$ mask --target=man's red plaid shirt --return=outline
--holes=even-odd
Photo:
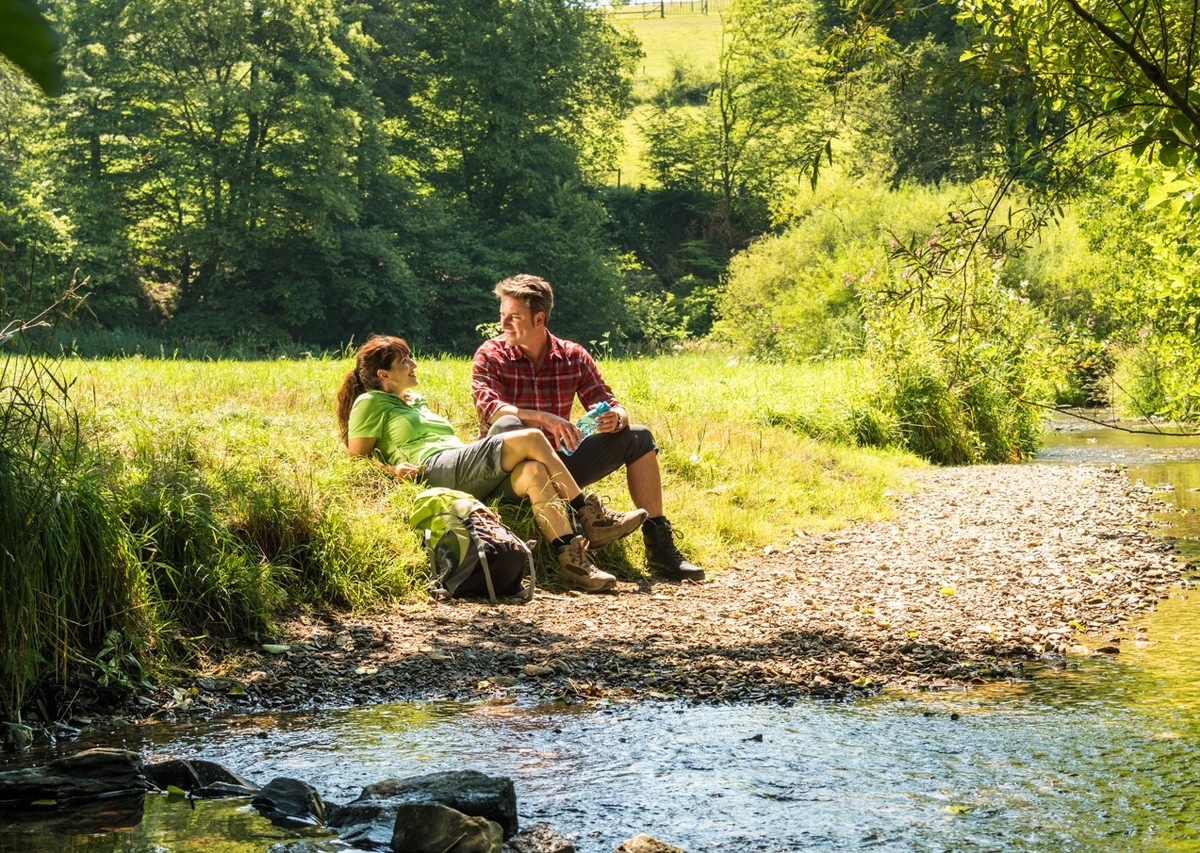
[[[565,419],[570,418],[573,399],[577,396],[586,410],[604,400],[613,406],[619,405],[589,353],[579,344],[558,338],[548,333],[549,347],[539,371],[520,348],[506,344],[503,337],[493,338],[482,344],[475,353],[472,368],[471,392],[480,421],[480,436],[485,435],[495,411],[503,405],[551,413]]]

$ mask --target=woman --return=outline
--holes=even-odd
[[[405,341],[393,336],[374,336],[358,348],[355,369],[347,373],[338,392],[336,411],[341,435],[351,456],[375,459],[391,476],[461,490],[483,501],[498,496],[531,499],[537,524],[556,552],[563,584],[593,593],[613,587],[616,578],[594,566],[588,554],[589,545],[602,546],[637,529],[646,518],[646,510],[618,514],[603,506],[595,494],[584,495],[540,430],[529,428],[492,436],[467,444],[458,438],[448,420],[431,411],[414,390],[418,384],[416,364]],[[575,512],[584,535],[576,535],[566,506]]]

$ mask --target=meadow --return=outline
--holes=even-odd
[[[371,541],[370,553],[361,555],[364,578],[329,579],[336,603],[365,604],[408,594],[425,560],[404,522],[406,502],[420,487],[393,483],[367,465],[347,459],[331,414],[334,391],[352,363],[349,359],[207,362],[137,359],[66,362],[93,446],[114,450],[130,479],[171,471],[198,479],[224,509],[229,528],[250,531],[255,502],[303,507],[309,529],[328,524],[334,542]],[[694,558],[717,570],[751,549],[785,541],[801,529],[827,529],[854,519],[878,517],[887,508],[884,496],[898,471],[915,462],[899,453],[852,447],[848,412],[873,389],[859,362],[847,361],[804,367],[759,363],[711,353],[603,361],[605,376],[636,419],[651,426],[659,440],[671,518],[688,534]],[[477,422],[467,391],[470,363],[465,358],[434,357],[420,360],[421,391],[468,441],[476,436]],[[638,542],[598,556],[627,574],[641,564]],[[620,504],[628,495],[616,474],[597,488]],[[380,576],[371,564],[391,564],[392,571]],[[528,522],[516,512],[514,523]]]
[[[623,121],[625,148],[619,163],[619,172],[611,183],[631,186],[656,183],[646,173],[642,158],[646,143],[640,128],[649,120],[654,110],[651,100],[658,91],[668,84],[675,73],[686,74],[698,80],[716,81],[723,34],[723,15],[717,4],[711,4],[708,14],[681,11],[661,17],[652,12],[644,15],[624,13],[613,18],[617,27],[633,33],[640,41],[644,55],[635,73],[634,82],[635,107]]]
[[[0,706],[14,719],[31,687],[52,673],[91,672],[106,685],[131,686],[151,671],[202,658],[216,641],[257,636],[286,608],[368,610],[425,598],[427,557],[407,519],[419,485],[392,481],[373,465],[349,458],[339,440],[333,414],[334,393],[352,361],[334,357],[246,361],[131,357],[119,359],[69,359],[41,366],[68,397],[46,408],[64,442],[32,449],[30,459],[63,458],[53,463],[21,463],[20,429],[8,426],[4,510],[12,519],[0,533],[0,544],[17,559],[4,561],[1,640],[10,651],[0,663]],[[731,564],[767,546],[782,547],[795,537],[889,514],[889,494],[906,483],[905,473],[924,463],[905,451],[858,447],[853,436],[875,385],[862,362],[851,360],[796,367],[740,359],[717,351],[601,361],[605,376],[634,418],[652,427],[659,443],[668,515],[681,533],[685,553],[715,578]],[[422,394],[470,440],[478,430],[467,390],[470,364],[466,358],[432,357],[419,360]],[[637,535],[595,553],[599,565],[629,580],[643,576],[643,547]],[[527,505],[505,505],[502,515],[522,536],[537,538]],[[593,487],[620,508],[629,504],[620,472]],[[27,362],[10,358],[4,363],[6,388],[34,376]],[[554,589],[553,560],[543,543],[537,555],[545,584]]]

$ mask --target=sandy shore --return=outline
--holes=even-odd
[[[256,649],[215,664],[195,679],[193,695],[162,694],[156,717],[350,705],[409,699],[642,700],[789,702],[804,696],[845,697],[892,687],[934,689],[1023,676],[1030,661],[1060,661],[1067,654],[1113,654],[1145,638],[1137,617],[1169,593],[1181,570],[1169,546],[1156,538],[1149,514],[1163,505],[1118,471],[1093,467],[1027,464],[929,470],[916,473],[914,492],[897,497],[896,521],[857,525],[831,534],[807,535],[719,571],[704,585],[621,583],[614,594],[543,593],[530,605],[459,601],[415,605],[371,617],[299,618],[282,625],[274,653]]]

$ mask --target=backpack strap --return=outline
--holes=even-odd
[[[533,556],[533,548],[529,542],[525,542],[525,547],[529,570],[529,584],[522,594],[521,599],[526,602],[530,602],[533,600],[537,584],[536,577],[536,571]]]
[[[477,550],[482,568],[490,602],[494,605],[498,603],[487,557],[480,536],[475,537]]]

